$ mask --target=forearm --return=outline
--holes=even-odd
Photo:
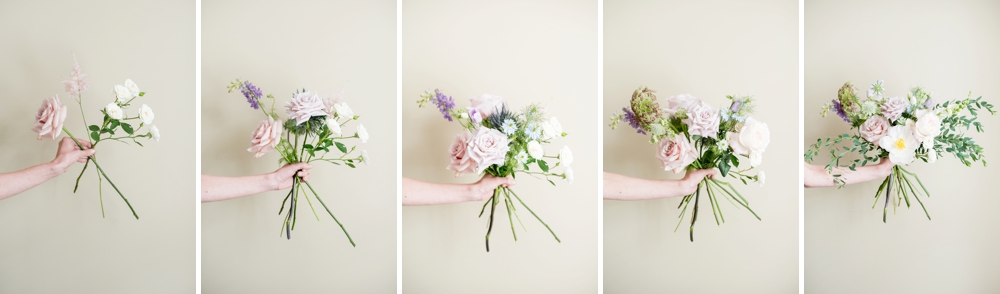
[[[847,185],[880,179],[886,177],[885,173],[879,165],[859,166],[853,171],[849,169],[841,167],[834,167],[833,172],[828,172],[823,166],[806,164],[804,171],[805,174],[804,183],[805,188],[828,187],[840,186],[834,180],[834,175],[840,175],[839,179],[843,180],[844,184]]]
[[[37,165],[18,171],[7,173],[0,173],[0,200],[2,200],[18,194],[30,189],[40,184],[61,174],[53,163],[46,163]]]
[[[425,182],[407,178],[403,178],[402,185],[402,205],[406,206],[427,205],[446,204],[470,201],[475,200],[474,194],[475,185],[461,184],[446,184]]]
[[[201,191],[201,202],[209,202],[226,200],[260,193],[275,190],[276,186],[274,182],[270,179],[270,174],[238,177],[227,177],[207,175],[202,175],[201,180],[202,184]]]
[[[690,194],[691,188],[686,182],[678,180],[652,180],[629,177],[608,172],[604,172],[604,199],[613,200],[643,200],[684,196]]]

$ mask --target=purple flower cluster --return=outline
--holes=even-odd
[[[454,101],[452,97],[444,95],[443,93],[436,89],[435,92],[435,97],[431,100],[433,104],[435,104],[439,110],[448,121],[454,121],[449,111],[455,107]]]
[[[263,96],[259,88],[248,81],[244,81],[240,88],[241,92],[245,96],[247,100],[251,105],[251,107],[255,109],[259,109],[259,99]]]
[[[624,113],[624,117],[621,119],[628,122],[630,126],[637,130],[637,133],[645,135],[647,133],[643,130],[642,130],[641,126],[636,118],[634,113],[629,108],[625,107],[622,108],[622,109]]]
[[[845,112],[843,108],[843,105],[837,100],[833,100],[833,104],[832,109],[836,111],[838,115],[839,116],[846,122],[850,123],[850,120]]]

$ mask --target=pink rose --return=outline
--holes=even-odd
[[[881,108],[883,116],[891,121],[895,121],[900,118],[903,113],[905,112],[909,105],[909,102],[905,97],[895,97],[889,98]]]
[[[493,95],[489,94],[483,94],[483,95],[470,99],[471,107],[475,108],[482,117],[485,118],[500,110],[505,104],[504,99],[498,96]]]
[[[877,144],[881,138],[887,135],[888,131],[891,126],[889,122],[885,117],[876,115],[869,118],[860,126],[859,130],[862,137],[870,142]]]
[[[657,157],[662,163],[664,170],[670,170],[677,174],[694,161],[698,155],[690,141],[684,135],[678,135],[675,140],[664,139],[657,145]]]
[[[719,130],[720,117],[719,110],[703,102],[699,102],[689,106],[687,109],[688,118],[682,121],[689,126],[689,133],[692,135],[698,135],[715,139]]]
[[[268,117],[268,119],[261,122],[257,129],[252,134],[251,147],[246,151],[255,153],[255,158],[258,158],[269,152],[276,150],[275,148],[280,141],[280,136],[282,132],[282,126],[280,122],[275,121],[272,117]]]
[[[291,101],[286,103],[286,110],[290,118],[295,119],[297,124],[301,124],[309,119],[313,116],[323,116],[327,115],[326,108],[323,100],[314,92],[302,92],[296,94]]]
[[[686,110],[690,110],[690,107],[694,105],[703,102],[698,98],[689,94],[682,94],[674,96],[667,98],[668,104],[667,110],[665,109],[668,113],[672,114],[676,113],[679,108],[683,108]]]
[[[475,172],[474,162],[468,157],[468,144],[472,134],[466,131],[455,136],[454,140],[449,148],[450,154],[450,163],[446,169],[456,171],[455,176],[457,177],[467,173]]]
[[[481,173],[490,166],[494,164],[504,164],[506,154],[509,150],[508,141],[507,136],[499,131],[490,128],[480,127],[468,142],[467,151],[466,155],[477,164],[476,172]]]
[[[55,139],[62,134],[61,133],[63,124],[67,115],[67,110],[66,106],[62,104],[57,95],[56,96],[45,99],[40,107],[36,112],[36,119],[32,131],[36,132],[40,135],[36,138],[40,140],[44,137]]]

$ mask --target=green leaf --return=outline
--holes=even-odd
[[[111,120],[108,128],[113,132],[113,130],[117,128],[120,124],[119,120]]]
[[[342,143],[338,142],[334,142],[337,148],[343,153],[347,153],[347,149],[345,145]]]
[[[96,132],[91,132],[90,134],[91,138],[95,141],[99,141],[100,138],[98,133]]]
[[[145,92],[140,92],[139,95],[141,97],[145,95]]]
[[[554,186],[556,186],[556,185],[552,180],[548,179],[547,180],[548,182]]]
[[[130,135],[133,135],[134,130],[133,130],[131,125],[127,123],[121,123],[121,126],[124,131]]]
[[[351,163],[347,163],[345,164],[352,168],[356,168],[355,165],[354,165]]]
[[[549,168],[547,162],[546,162],[543,160],[537,160],[537,163],[540,169],[544,172],[549,172]]]
[[[314,148],[313,145],[309,144],[304,144],[303,147],[304,149],[309,150],[310,150]]]
[[[138,145],[144,147],[141,143],[135,140],[132,140]]]
[[[100,129],[100,127],[96,125],[90,125],[89,128],[90,131],[99,131]]]

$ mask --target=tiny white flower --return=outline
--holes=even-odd
[[[332,121],[328,121],[327,125],[333,135],[337,136],[341,136],[342,132],[341,125],[334,120],[330,120]]]
[[[160,141],[160,134],[158,129],[155,125],[151,126],[151,127],[149,132],[154,140],[158,142]]]
[[[536,141],[532,140],[534,141],[530,141],[527,145],[527,151],[529,155],[533,158],[537,159],[541,159],[544,154],[544,150],[542,146]]]
[[[110,103],[105,107],[105,112],[110,118],[118,120],[122,119],[124,114],[122,109],[115,103]]]
[[[118,103],[124,103],[126,102],[133,97],[130,90],[126,87],[121,85],[115,85],[114,87],[113,94],[115,94]]]
[[[930,149],[928,153],[928,163],[935,163],[938,158],[938,156],[936,150],[932,149]]]
[[[464,112],[459,114],[459,118],[464,119],[468,119],[468,113],[467,113]]]
[[[762,160],[762,156],[761,152],[755,152],[751,151],[749,154],[750,163],[751,167],[755,167],[761,164]]]
[[[143,104],[140,108],[139,115],[140,119],[143,123],[144,124],[150,124],[152,123],[154,118],[154,114],[150,107],[149,107],[145,104]]]
[[[557,118],[553,117],[548,121],[549,126],[550,125],[554,132],[554,136],[557,137],[562,136],[563,130],[563,128]]]
[[[125,82],[124,86],[128,89],[131,94],[131,95],[130,99],[138,96],[141,92],[139,88],[131,79],[127,79]]]
[[[574,158],[572,153],[569,147],[568,146],[564,146],[559,152],[559,158],[562,165],[569,167],[572,163]]]
[[[863,114],[867,116],[871,116],[875,114],[878,110],[878,106],[876,105],[875,101],[871,100],[869,100],[862,103],[862,105],[861,110]]]
[[[366,149],[361,152],[361,159],[367,166],[369,162],[369,156]]]
[[[729,149],[729,145],[728,140],[718,140],[716,144],[719,149],[722,150],[727,150]]]
[[[335,104],[334,107],[336,113],[339,117],[343,118],[352,119],[354,116],[353,110],[348,106],[346,102],[340,102],[342,103]]]
[[[758,174],[758,178],[757,180],[759,184],[760,187],[763,187],[765,183],[765,173],[764,171],[760,171]]]
[[[518,162],[522,164],[526,163],[529,158],[527,153],[523,150],[519,152],[515,157]]]
[[[357,136],[361,139],[362,143],[366,143],[369,139],[369,135],[366,130],[362,124],[359,124],[357,128]]]
[[[571,185],[574,180],[574,173],[572,169],[572,168],[567,167],[565,170],[564,174],[567,181],[568,181]]]

